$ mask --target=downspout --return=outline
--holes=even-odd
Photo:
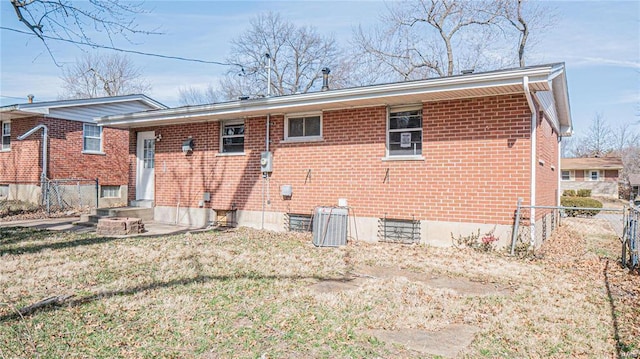
[[[523,87],[526,99],[531,112],[531,164],[530,196],[530,241],[530,245],[532,248],[535,244],[535,231],[536,211],[535,207],[536,203],[536,169],[537,165],[536,160],[537,138],[537,113],[530,89],[529,88],[529,76],[523,76]]]
[[[25,139],[40,129],[43,129],[43,133],[42,135],[43,139],[42,146],[42,160],[41,183],[41,189],[43,193],[42,201],[44,201],[45,190],[45,186],[47,178],[47,165],[48,143],[48,128],[45,124],[40,124],[22,135],[17,137],[18,140],[23,140]]]
[[[266,172],[262,173],[263,177],[262,205],[261,224],[261,229],[264,229],[266,207],[265,202],[269,203],[269,174]],[[265,56],[267,60],[267,98],[269,98],[271,94],[271,63],[272,59],[269,53],[266,53]],[[270,141],[270,114],[267,114],[266,121],[265,147],[265,151],[269,153]],[[265,186],[267,194],[265,200]]]
[[[561,182],[562,174],[561,165],[562,143],[562,137],[558,132],[558,144],[557,149],[558,147],[557,162],[557,185],[556,202],[556,206],[561,206],[560,200],[561,198]]]

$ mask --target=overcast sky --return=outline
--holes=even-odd
[[[559,14],[556,25],[541,36],[528,61],[529,65],[557,62],[565,62],[566,66],[572,114],[577,135],[585,132],[596,113],[600,113],[614,126],[620,123],[638,123],[640,119],[640,1],[571,1],[551,2]],[[332,35],[344,45],[351,36],[354,27],[361,25],[366,28],[376,23],[388,4],[382,1],[265,1],[256,2],[242,1],[146,1],[146,7],[152,12],[137,19],[142,28],[160,29],[165,34],[135,38],[136,44],[123,44],[125,48],[143,52],[223,62],[229,51],[229,41],[248,28],[250,19],[262,12],[272,11],[280,13],[283,18],[301,25],[313,25],[320,34]],[[56,100],[61,91],[61,69],[54,63],[39,39],[0,28],[0,104],[5,105],[25,102],[27,94],[34,94],[36,101]],[[129,55],[132,61],[143,68],[143,73],[153,87],[147,95],[169,106],[178,106],[178,89],[190,86],[205,88],[209,84],[217,84],[218,80],[229,68],[224,66],[158,58],[139,55]],[[80,49],[70,44],[49,42],[57,62],[62,66],[71,64],[83,54]],[[13,29],[27,30],[18,20],[8,0],[0,0],[0,26]],[[640,125],[635,125],[634,129],[640,132]]]

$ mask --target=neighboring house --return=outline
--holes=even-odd
[[[43,174],[48,179],[58,180],[69,179],[92,180],[98,179],[99,187],[100,206],[109,206],[127,203],[127,188],[129,171],[128,154],[129,132],[121,129],[97,126],[95,118],[101,116],[167,108],[165,106],[143,95],[126,95],[113,97],[28,103],[0,107],[0,123],[2,130],[2,145],[0,149],[0,195],[6,198],[37,202],[41,200],[42,192],[41,183]],[[65,182],[60,180],[61,185],[75,185],[94,193],[91,203],[95,204],[96,192],[95,185],[88,181]],[[47,132],[47,147],[44,152],[42,147],[45,127]],[[22,140],[17,139],[38,126],[42,126]],[[43,169],[43,158],[46,163]]]
[[[637,174],[630,174],[629,177],[629,183],[631,190],[630,195],[631,193],[631,200],[633,200],[639,204],[640,204],[640,173],[635,173]]]
[[[617,157],[601,157],[597,158],[561,158],[561,187],[562,191],[569,190],[590,189],[592,192],[592,196],[598,196],[614,198],[618,198],[619,189],[618,185],[620,174],[623,168],[623,163],[621,158]]]
[[[154,205],[155,220],[204,227],[222,213],[232,217],[240,225],[273,230],[286,230],[295,223],[306,221],[317,206],[347,205],[350,210],[350,236],[362,240],[394,239],[394,231],[383,232],[383,225],[399,229],[410,225],[411,240],[432,245],[451,245],[451,236],[492,231],[504,244],[509,241],[517,200],[522,197],[524,205],[559,205],[559,136],[569,135],[572,129],[564,64],[549,65],[293,95],[261,98],[104,117],[97,121],[102,125],[131,130],[129,155],[135,174],[130,176],[129,199],[135,204]],[[533,210],[536,225],[542,232],[542,221],[552,218],[545,210]]]

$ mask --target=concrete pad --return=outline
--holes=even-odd
[[[469,346],[473,341],[475,335],[479,330],[479,328],[472,326],[460,324],[453,324],[436,331],[424,331],[413,329],[387,330],[367,330],[366,333],[371,335],[386,343],[391,343],[400,344],[411,350],[419,352],[423,354],[436,355],[448,358],[456,358],[460,352]]]
[[[75,224],[79,221],[80,217],[66,217],[64,218],[47,218],[41,219],[23,220],[0,222],[0,227],[27,227],[37,229],[42,229],[58,231],[71,231],[77,233],[89,233],[96,232],[96,226],[81,225]],[[207,229],[193,228],[168,224],[159,223],[151,221],[144,221],[145,229],[144,233],[121,236],[112,236],[118,238],[122,237],[143,236],[172,235],[177,234],[191,232],[193,233]]]

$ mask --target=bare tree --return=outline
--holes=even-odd
[[[63,0],[50,1],[44,0],[10,0],[19,21],[23,23],[32,33],[39,37],[49,50],[48,40],[60,40],[81,45],[100,46],[100,41],[94,40],[95,36],[105,35],[110,45],[114,47],[114,40],[121,37],[128,40],[130,36],[138,34],[157,34],[157,32],[139,29],[135,21],[136,16],[145,12],[142,6],[143,2],[132,2],[117,0],[94,0],[86,2]]]
[[[382,16],[380,26],[368,31],[360,27],[355,31],[353,45],[360,50],[360,58],[371,62],[384,73],[392,73],[397,76],[385,80],[399,79],[404,80],[450,76],[461,70],[476,70],[502,68],[516,64],[525,65],[526,50],[531,46],[533,35],[553,23],[555,16],[554,10],[548,6],[534,1],[518,0],[482,0],[476,1],[454,0],[406,0],[391,4],[386,15]],[[517,50],[512,51],[514,39],[518,39]]]
[[[249,29],[232,41],[231,55],[227,62],[243,64],[243,72],[229,72],[220,83],[222,98],[233,99],[241,95],[254,96],[263,96],[267,94],[267,70],[268,60],[265,55],[269,54],[271,61],[271,94],[280,95],[309,92],[320,88],[322,75],[321,71],[323,67],[337,68],[341,62],[339,49],[333,38],[320,36],[313,27],[305,26],[297,26],[274,13],[268,13],[259,15],[251,21]],[[342,87],[343,80],[334,73],[332,75],[332,87]]]
[[[574,153],[575,157],[602,157],[612,153],[615,149],[615,141],[610,127],[601,113],[596,113],[586,135],[580,138],[574,149]]]
[[[63,87],[64,91],[59,97],[69,99],[92,98],[98,97],[124,95],[136,93],[143,93],[150,90],[150,86],[143,77],[140,68],[135,66],[126,55],[114,53],[109,55],[93,54],[87,54],[75,62],[71,67],[63,69],[63,74],[61,78],[64,82]]]
[[[203,90],[197,88],[192,86],[185,88],[179,89],[179,103],[182,105],[191,105],[208,104],[218,102],[218,94],[216,89],[210,84]]]
[[[518,62],[521,67],[525,66],[526,49],[532,45],[531,37],[533,33],[539,33],[550,26],[555,22],[557,17],[555,9],[547,4],[543,5],[539,2],[528,0],[498,0],[502,2],[499,7],[501,16],[518,35],[517,52]],[[508,41],[511,37],[509,31],[505,31]]]
[[[483,61],[488,59],[481,56],[492,43],[498,31],[494,26],[500,19],[501,3],[494,1],[431,0],[415,0],[395,3],[390,6],[388,14],[382,17],[383,25],[367,33],[360,27],[356,33],[354,43],[361,51],[363,56],[367,56],[376,60],[378,64],[395,72],[404,80],[427,77],[452,75],[459,69],[469,69],[484,65]]]

